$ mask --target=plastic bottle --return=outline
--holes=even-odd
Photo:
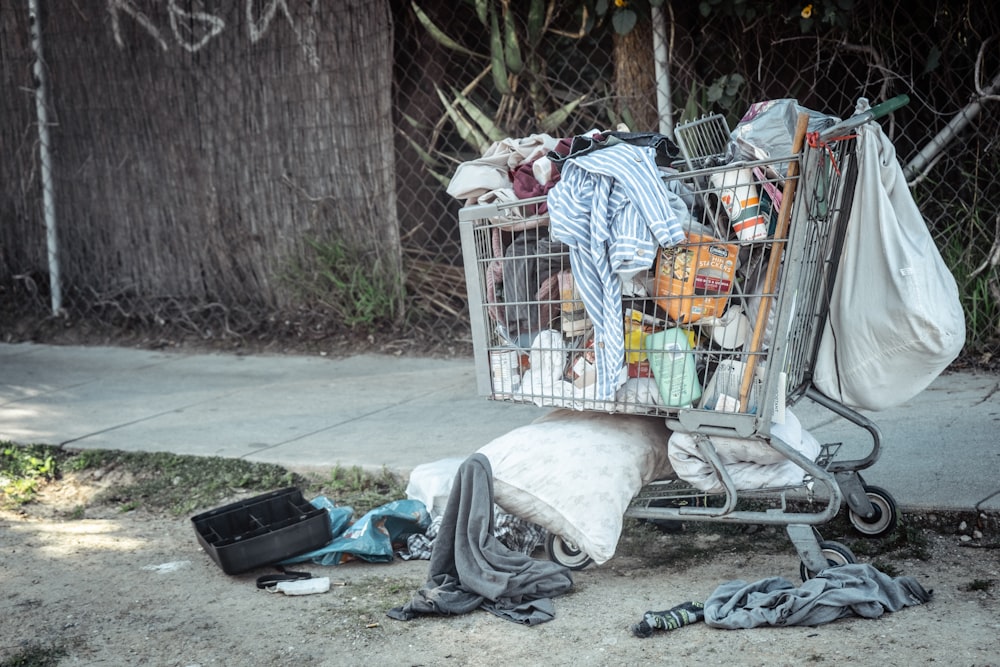
[[[662,406],[683,407],[693,404],[701,395],[701,389],[697,376],[695,358],[689,340],[688,332],[680,328],[672,328],[647,335],[644,342],[651,371],[659,389]]]
[[[643,342],[647,334],[643,324],[642,313],[630,309],[624,326],[625,336],[626,363],[631,364],[638,363],[646,359],[646,355],[643,349]]]

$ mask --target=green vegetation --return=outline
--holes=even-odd
[[[136,510],[163,511],[182,516],[229,502],[234,496],[266,492],[291,486],[299,487],[307,497],[324,495],[343,505],[349,505],[359,514],[405,496],[405,481],[386,470],[372,475],[358,468],[335,468],[326,476],[297,474],[277,465],[216,457],[199,457],[160,453],[125,452],[106,450],[70,451],[42,445],[21,446],[13,443],[0,443],[0,506],[10,509],[32,502],[45,484],[56,483],[73,474],[84,483],[97,483],[98,479],[105,487],[91,500],[92,504],[110,505],[124,512]],[[79,520],[85,516],[86,507],[76,506],[66,518]]]
[[[904,573],[892,563],[881,559],[877,559],[871,562],[872,566],[888,576],[893,577],[901,576]]]
[[[404,498],[406,480],[383,468],[379,474],[369,473],[356,466],[348,468],[337,466],[330,473],[323,486],[325,493],[340,504],[352,507],[357,514],[362,514],[393,500]]]
[[[43,645],[38,643],[32,643],[10,657],[0,662],[0,667],[54,667],[59,664],[60,660],[68,655],[66,647],[60,644]]]
[[[1000,167],[1000,158],[996,151],[977,151],[975,162],[954,175],[941,175],[933,169],[926,178],[918,179],[913,189],[913,195],[941,251],[942,257],[954,276],[965,317],[966,340],[963,356],[965,361],[980,362],[990,368],[1000,344],[1000,216],[995,205],[997,186],[993,176]]]
[[[351,595],[340,598],[331,605],[346,618],[357,619],[360,625],[364,626],[373,622],[377,624],[380,619],[384,618],[385,610],[405,604],[410,598],[414,589],[420,585],[409,579],[394,577],[372,577],[365,578],[350,583]]]
[[[963,211],[957,210],[950,214],[954,219],[965,221],[965,228],[950,230],[943,234],[949,241],[942,251],[942,256],[956,279],[965,317],[966,331],[966,352],[976,354],[995,349],[1000,335],[1000,273],[997,268],[1000,254],[996,238],[989,246],[986,242],[991,232],[980,214],[974,211]]]
[[[980,591],[984,592],[989,591],[993,588],[996,583],[996,581],[992,579],[975,579],[966,584],[962,589],[969,592],[975,592]]]
[[[880,570],[890,574],[895,571],[890,563],[877,560],[876,556],[884,556],[896,559],[930,560],[928,531],[910,522],[905,521],[901,515],[894,532],[882,538],[875,538],[859,535],[848,520],[848,511],[845,507],[831,522],[822,526],[821,531],[826,539],[838,541],[847,546],[861,561],[870,561]]]
[[[249,492],[262,492],[297,484],[301,479],[279,466],[218,457],[203,457],[183,456],[167,453],[150,453],[97,450],[83,453],[87,459],[86,470],[110,471],[123,468],[129,472],[129,477],[103,491],[96,499],[100,502],[116,505],[124,512],[140,508],[166,510],[178,516],[215,505],[236,493]],[[71,454],[70,467],[75,463]]]
[[[7,507],[30,502],[35,496],[41,484],[56,477],[56,459],[57,449],[38,445],[23,448],[8,444],[2,444],[0,451],[0,506]]]
[[[378,271],[374,260],[362,251],[350,248],[340,241],[321,241],[314,240],[308,242],[315,253],[311,266],[297,266],[287,274],[285,280],[308,302],[316,306],[347,327],[369,331],[394,322],[401,288],[389,283],[382,272]]]

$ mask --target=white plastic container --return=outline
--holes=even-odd
[[[495,394],[507,396],[511,395],[520,385],[520,356],[517,350],[512,349],[492,350],[490,356],[493,390]]]
[[[750,324],[748,318],[744,315],[740,306],[730,306],[721,317],[701,320],[701,324],[710,335],[713,341],[721,347],[728,349],[737,349],[743,347],[750,334]]]
[[[294,596],[325,593],[330,590],[331,583],[329,577],[313,577],[315,578],[286,581],[280,581],[275,586],[275,592],[279,592],[289,596]]]
[[[718,191],[718,196],[727,213],[732,228],[740,241],[745,242],[766,238],[768,234],[768,219],[761,213],[759,194],[753,178],[752,171],[748,168],[737,168],[713,174],[709,180]]]

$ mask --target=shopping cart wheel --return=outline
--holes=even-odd
[[[592,563],[592,559],[572,542],[550,532],[546,540],[545,546],[549,559],[571,570],[581,570]]]
[[[855,563],[856,559],[854,555],[850,549],[841,543],[833,541],[820,541],[819,546],[829,566],[837,566]],[[818,573],[808,570],[804,562],[800,562],[800,576],[803,582],[814,577]]]
[[[896,527],[898,519],[897,506],[891,495],[885,490],[876,486],[864,485],[864,491],[868,499],[872,504],[875,511],[873,517],[866,519],[853,511],[849,511],[849,519],[854,528],[864,536],[874,538],[884,537],[891,533]]]

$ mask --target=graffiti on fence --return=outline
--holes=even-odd
[[[190,11],[179,6],[178,0],[168,0],[166,6],[170,28],[169,32],[160,29],[154,20],[131,0],[109,0],[107,4],[111,27],[116,44],[123,49],[125,45],[121,28],[123,15],[129,17],[150,36],[163,51],[169,51],[170,45],[165,34],[172,37],[179,47],[191,53],[199,51],[226,29],[225,19],[207,12]],[[311,5],[310,13],[305,20],[305,29],[296,22],[288,8],[286,0],[266,0],[259,11],[255,11],[256,0],[245,0],[245,11],[248,37],[251,43],[256,43],[266,36],[279,10],[289,25],[310,65],[317,70],[319,66],[318,50],[316,46],[315,5]]]

